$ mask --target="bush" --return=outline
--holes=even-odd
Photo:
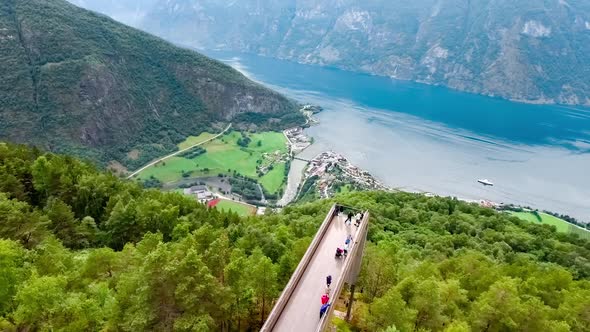
[[[201,147],[196,147],[183,153],[178,156],[184,158],[189,159],[193,159],[207,152],[207,150]]]
[[[237,194],[241,195],[244,199],[249,200],[261,200],[262,196],[259,189],[257,181],[244,177],[235,177],[230,179],[230,183],[232,186],[232,191]]]

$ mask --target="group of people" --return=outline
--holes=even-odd
[[[351,234],[349,234],[346,239],[344,244],[343,248],[339,247],[337,247],[336,252],[336,258],[338,258],[342,256],[347,256],[353,238]]]
[[[357,213],[355,216],[354,214],[351,210],[347,215],[347,219],[343,222],[347,225],[350,226],[352,223],[353,217],[355,220],[355,226],[358,227],[360,226],[361,222],[364,217],[364,214],[362,213]]]
[[[328,309],[331,304],[330,303],[330,297],[329,297],[331,282],[332,284],[332,277],[333,276],[329,275],[326,278],[326,285],[327,285],[326,289],[324,293],[321,297],[321,303],[322,305],[320,309],[320,319],[321,319]]]
[[[321,297],[320,320],[331,305],[330,300],[330,288],[332,281],[332,276],[328,275],[326,278],[326,284],[327,286],[325,291]],[[336,258],[342,257],[347,255],[353,240],[353,236],[350,234],[346,237],[343,248],[339,247],[336,250]],[[355,220],[355,226],[359,227],[364,216],[363,212],[356,215],[352,212],[348,212],[346,221],[344,221],[345,225],[350,226],[352,223],[354,217]],[[340,206],[336,206],[337,212],[339,214],[344,212],[344,207]]]

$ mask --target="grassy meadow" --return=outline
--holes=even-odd
[[[197,136],[190,136],[185,139],[186,140],[182,142],[177,145],[180,150],[185,149],[193,145],[201,143],[215,136],[217,134],[214,134],[205,132]]]
[[[214,206],[221,210],[228,211],[232,211],[236,213],[241,216],[250,216],[256,214],[256,208],[250,205],[245,204],[229,200],[222,199]]]
[[[219,138],[201,145],[207,152],[193,159],[176,156],[145,170],[138,175],[138,179],[143,180],[148,179],[153,176],[164,183],[169,183],[183,179],[183,173],[189,177],[212,176],[219,174],[230,174],[236,172],[248,177],[256,179],[268,192],[275,193],[283,186],[285,167],[284,162],[272,162],[272,159],[264,158],[263,154],[273,154],[278,151],[277,159],[288,151],[284,134],[277,132],[268,132],[247,134],[251,141],[247,147],[239,146],[237,142],[241,137],[240,132],[231,132]],[[212,136],[211,134],[203,134],[196,137],[189,137],[186,141],[179,144],[179,148],[186,147],[204,141]],[[256,170],[258,164],[272,163],[273,169],[263,176],[259,178]]]
[[[576,233],[582,238],[590,239],[590,232],[571,224],[564,220],[542,212],[538,212],[538,218],[537,215],[531,212],[511,212],[509,213],[520,218],[521,219],[536,223],[540,223],[552,225],[556,227],[557,231],[565,233]]]

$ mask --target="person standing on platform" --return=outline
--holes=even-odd
[[[332,281],[332,276],[330,275],[329,274],[326,278],[326,283],[328,288],[330,288]]]
[[[320,319],[321,319],[328,309],[330,305],[330,303],[325,303],[327,304],[322,305],[320,311]]]
[[[345,244],[349,245],[352,241],[353,238],[351,234],[349,234],[346,239],[345,242]]]
[[[353,214],[352,212],[349,212],[347,216],[347,220],[346,218],[345,223],[346,224],[350,225],[352,223],[352,219],[354,215]]]
[[[360,226],[361,222],[364,217],[364,215],[362,212],[359,217],[355,222],[355,226],[358,227]]]

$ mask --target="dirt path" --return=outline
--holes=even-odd
[[[151,162],[132,173],[126,179],[130,179],[144,170],[160,162],[175,156],[188,150],[211,141],[223,135],[224,134],[231,128],[232,124],[230,123],[224,130],[215,136],[202,142],[193,145],[184,149],[180,150],[161,158]]]

